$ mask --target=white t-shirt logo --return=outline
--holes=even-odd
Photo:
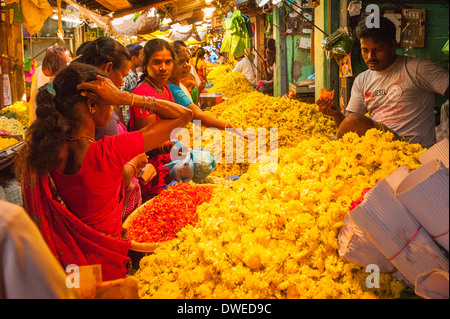
[[[388,87],[387,94],[388,97],[390,101],[395,102],[399,100],[402,96],[403,95],[403,91],[401,87],[397,84],[392,84],[392,85]]]

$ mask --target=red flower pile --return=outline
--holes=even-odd
[[[163,242],[176,238],[179,231],[188,225],[195,225],[198,220],[198,216],[196,212],[197,207],[205,202],[209,202],[212,196],[212,187],[198,186],[187,183],[179,183],[165,190],[144,205],[138,214],[134,219],[128,230],[129,237],[133,240],[140,243]]]

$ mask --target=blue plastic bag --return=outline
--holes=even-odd
[[[190,152],[192,154],[192,158],[194,162],[194,174],[192,178],[193,182],[198,183],[205,179],[209,174],[213,172],[216,167],[216,159],[214,154],[210,152],[206,151],[201,148]]]
[[[214,154],[200,148],[195,150],[187,152],[184,159],[180,160],[175,160],[163,166],[169,169],[169,175],[174,181],[186,183],[191,180],[196,183],[200,182],[208,176],[212,172],[213,172],[216,166],[216,159]],[[174,141],[175,146],[182,151],[183,149],[179,141]]]

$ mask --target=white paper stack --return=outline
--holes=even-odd
[[[389,273],[394,273],[396,270],[395,266],[386,258],[372,242],[368,239],[364,233],[354,222],[351,217],[347,214],[344,219],[345,226],[340,229],[338,237],[339,249],[339,255],[344,259],[352,262],[360,266],[366,267],[371,264],[376,264],[379,268],[380,272]]]
[[[449,251],[449,178],[446,167],[439,161],[435,159],[426,163],[408,175],[398,186],[395,192],[396,197],[407,209],[410,213],[445,250]]]
[[[449,273],[438,269],[433,269],[418,276],[415,285],[415,293],[419,296],[426,299],[449,299]]]
[[[392,172],[389,176],[385,177],[386,182],[388,183],[393,191],[395,191],[400,183],[410,174],[410,170],[405,166],[400,166],[396,171]]]
[[[436,245],[431,237],[426,231],[410,214],[407,210],[395,197],[392,189],[386,180],[381,180],[378,184],[371,189],[366,195],[365,200],[349,213],[357,226],[362,229],[367,237],[399,271],[407,280],[413,283],[419,275],[431,269],[440,269],[448,272],[448,260],[440,248]]]
[[[419,161],[423,164],[425,164],[436,159],[442,162],[447,169],[449,169],[449,139],[445,139],[437,143],[431,147],[426,151],[419,156]]]

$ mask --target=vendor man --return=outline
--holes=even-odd
[[[368,129],[377,128],[392,131],[397,138],[402,138],[413,143],[418,143],[425,148],[431,147],[436,141],[434,108],[435,104],[434,94],[438,93],[448,97],[449,79],[448,71],[427,59],[397,56],[396,51],[397,45],[396,38],[396,27],[389,19],[381,17],[379,28],[367,28],[365,19],[361,21],[356,30],[357,36],[360,40],[362,56],[369,69],[356,77],[351,92],[351,97],[344,116],[334,102],[327,98],[321,98],[316,102],[323,114],[333,117],[338,128],[337,138],[341,137],[346,133],[352,131],[362,137]],[[364,115],[369,112],[370,118]]]
[[[235,60],[238,61],[238,62],[235,67],[232,71],[235,72],[240,72],[244,74],[249,80],[254,87],[257,83],[257,79],[256,68],[254,65],[247,57],[243,56],[237,57],[235,55]]]

